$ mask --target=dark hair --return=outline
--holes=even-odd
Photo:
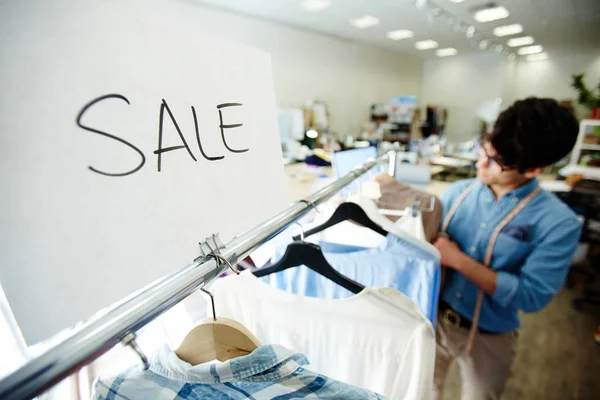
[[[559,105],[554,99],[528,98],[516,102],[510,107],[499,115],[492,132],[485,139],[489,141],[496,151],[500,164],[506,167],[518,169],[521,173],[532,168],[548,166],[560,160],[570,152],[576,142],[578,134],[578,122],[571,111]]]

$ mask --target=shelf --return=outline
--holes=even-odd
[[[570,164],[566,166],[559,170],[559,175],[566,177],[571,174],[576,173],[583,174],[585,179],[600,180],[600,167],[587,167],[575,165]]]
[[[588,119],[580,121],[581,125],[588,126],[600,126],[600,120],[593,120]]]
[[[600,150],[600,145],[596,144],[582,144],[581,147],[582,150]]]

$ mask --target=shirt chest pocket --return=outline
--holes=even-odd
[[[517,271],[530,253],[533,247],[530,242],[518,239],[501,231],[498,237],[492,255],[492,265],[494,270],[500,270]]]

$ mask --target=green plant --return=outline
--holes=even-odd
[[[593,109],[600,106],[600,82],[598,88],[598,94],[596,94],[591,90],[587,86],[584,81],[584,73],[580,74],[574,74],[572,77],[572,81],[571,86],[578,91],[578,102],[583,105],[590,109]]]

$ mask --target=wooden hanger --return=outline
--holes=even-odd
[[[247,355],[257,348],[261,346],[260,341],[246,328],[241,324],[233,320],[226,318],[221,318],[215,319],[208,317],[200,322],[200,324],[191,330],[177,349],[175,353],[180,359],[194,366],[211,361],[216,360],[223,362],[238,357]]]
[[[261,346],[260,341],[246,328],[238,322],[227,318],[217,318],[213,294],[204,289],[199,289],[210,296],[213,317],[206,318],[189,332],[175,352],[178,358],[194,366],[215,360],[223,362],[238,357],[247,355],[257,348]],[[225,262],[233,272],[239,274],[226,259],[218,254],[210,254],[218,263]]]

